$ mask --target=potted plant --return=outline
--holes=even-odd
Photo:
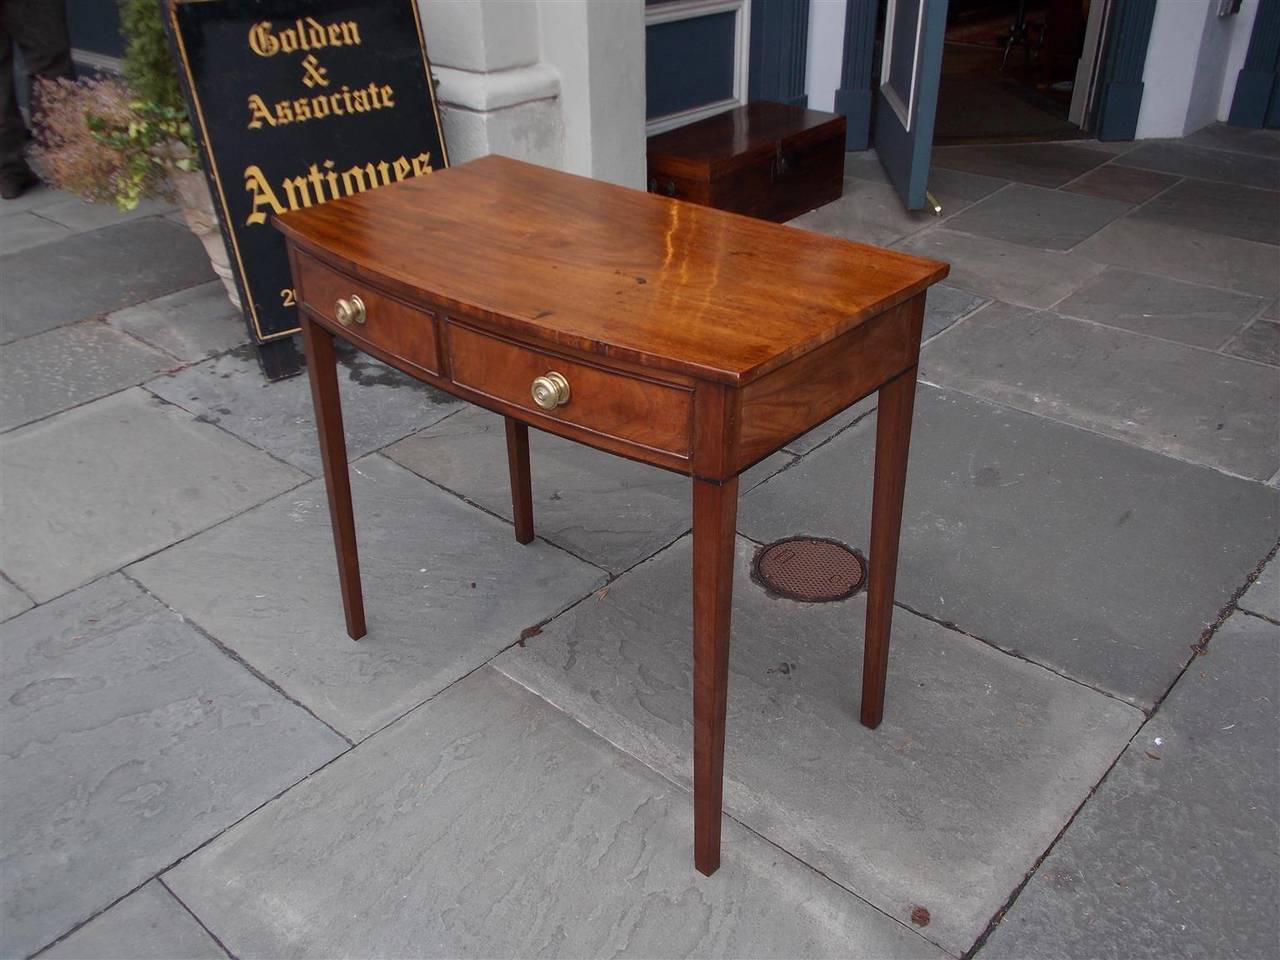
[[[160,198],[180,204],[186,223],[202,244],[232,303],[239,309],[240,300],[206,180],[199,167],[199,156],[164,31],[160,4],[153,0],[120,0],[122,33],[128,39],[124,59],[124,77],[104,76],[75,80],[39,80],[41,112],[35,119],[36,142],[31,151],[32,164],[46,182],[94,202],[113,202],[122,210],[134,209],[144,199]]]

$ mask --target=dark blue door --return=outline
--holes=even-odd
[[[880,85],[876,98],[873,145],[890,179],[908,209],[917,210],[925,206],[947,12],[947,0],[888,0],[887,5]]]
[[[1280,128],[1280,0],[1260,0],[1257,9],[1244,64],[1239,73],[1228,122],[1236,126]]]

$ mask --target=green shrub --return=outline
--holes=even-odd
[[[179,86],[175,63],[169,48],[162,19],[162,0],[119,0],[121,32],[126,41],[123,67],[125,78],[139,99],[166,110],[185,112],[185,103]]]

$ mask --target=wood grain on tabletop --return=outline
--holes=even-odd
[[[460,166],[283,215],[277,223],[298,245],[340,262],[413,301],[426,289],[448,308],[525,338],[727,384],[745,384],[921,291],[947,274],[947,264],[692,205],[491,155]]]

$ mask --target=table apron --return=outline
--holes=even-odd
[[[729,467],[737,473],[872,393],[918,363],[925,297],[922,293],[870,319],[833,340],[738,390],[737,439]]]
[[[345,327],[317,307],[317,297],[300,296],[299,308],[305,318],[346,342],[414,378],[458,398],[536,428],[597,449],[688,476],[720,483],[732,478],[917,364],[925,294],[917,295],[741,388],[710,381],[655,377],[651,371],[624,364],[602,364],[599,357],[582,357],[557,347],[519,341],[384,293],[364,280],[357,281],[366,295],[377,298],[379,313],[392,312],[394,325],[382,324],[382,336],[366,326]],[[574,409],[574,419],[535,410],[512,385],[514,373],[527,379],[530,357],[569,369],[571,378],[594,378],[605,410]],[[455,362],[453,329],[469,351],[460,375]],[[639,396],[630,422],[624,395]],[[483,363],[491,359],[500,368],[486,374]],[[668,419],[657,426],[642,421],[648,416]],[[682,392],[692,396],[687,404],[678,400]],[[616,392],[606,389],[610,379],[618,384]]]

